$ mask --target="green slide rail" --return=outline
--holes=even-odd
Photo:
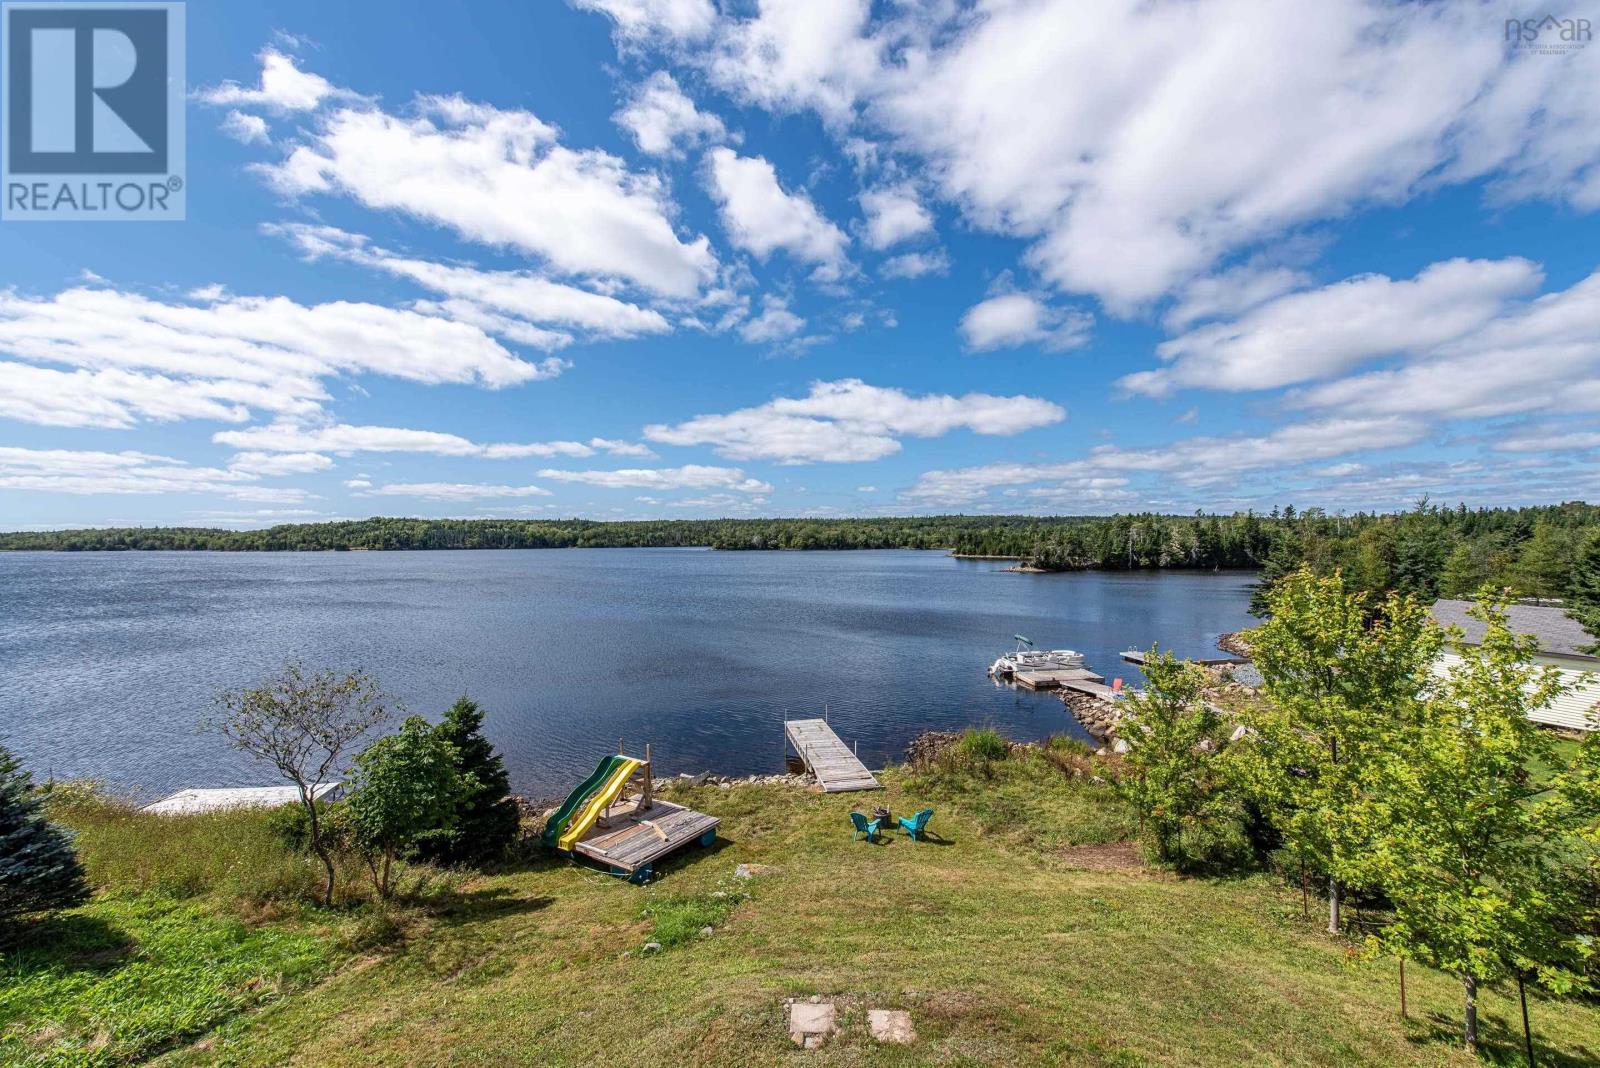
[[[578,787],[549,819],[542,834],[542,841],[548,847],[555,848],[575,813],[594,792],[603,785],[619,762],[630,759],[622,755],[611,755],[603,759],[594,773]]]

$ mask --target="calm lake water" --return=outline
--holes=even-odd
[[[652,742],[659,773],[706,770],[740,774],[780,770],[783,715],[821,715],[876,768],[922,730],[990,723],[1018,740],[1080,730],[1057,698],[996,687],[984,670],[1021,632],[1045,647],[1075,647],[1106,677],[1139,678],[1116,654],[1157,641],[1182,655],[1208,655],[1218,634],[1246,626],[1250,574],[1006,574],[1000,561],[960,561],[938,552],[720,552],[674,549],[312,554],[114,553],[0,553],[0,737],[40,776],[101,778],[123,790],[154,796],[182,786],[269,783],[272,774],[194,728],[220,689],[254,683],[293,654],[313,665],[368,668],[409,710],[435,717],[463,691],[479,700],[518,790],[541,796],[562,795],[623,739],[631,753]]]

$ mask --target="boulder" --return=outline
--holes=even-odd
[[[837,1016],[835,1007],[831,1002],[812,1001],[790,1004],[788,1027],[791,1040],[797,1045],[810,1049],[820,1047],[826,1039],[837,1032]]]

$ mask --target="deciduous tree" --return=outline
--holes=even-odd
[[[1251,716],[1259,736],[1255,746],[1255,791],[1293,851],[1317,864],[1328,876],[1329,932],[1340,930],[1340,883],[1358,879],[1371,831],[1362,813],[1375,780],[1374,767],[1423,693],[1442,640],[1424,605],[1414,598],[1392,595],[1373,605],[1365,595],[1348,590],[1340,573],[1321,578],[1303,569],[1280,580],[1270,596],[1270,619],[1250,633],[1250,641],[1267,700]]]
[[[325,867],[324,906],[333,903],[335,868],[332,852],[325,841],[314,795],[317,786],[344,774],[346,756],[355,743],[388,719],[394,706],[372,677],[359,670],[343,675],[327,670],[308,673],[301,663],[292,659],[270,679],[255,688],[224,692],[218,699],[218,713],[202,725],[227,737],[233,747],[274,766],[283,777],[295,785],[308,819],[308,843]]]
[[[424,832],[449,829],[455,820],[457,803],[477,782],[464,779],[457,770],[457,752],[419,716],[406,719],[397,733],[375,740],[356,758],[357,785],[346,802],[354,824],[358,843],[381,861],[374,871],[379,896],[389,897],[391,866],[396,855],[412,846]]]
[[[1242,863],[1251,848],[1244,829],[1245,809],[1220,747],[1224,725],[1218,711],[1204,699],[1205,676],[1199,668],[1153,649],[1143,665],[1148,687],[1131,700],[1118,729],[1128,743],[1126,788],[1139,813],[1144,832],[1157,858],[1184,871],[1216,870]]]
[[[1505,597],[1484,591],[1470,614],[1487,625],[1481,642],[1467,645],[1457,633],[1451,638],[1459,661],[1417,707],[1418,718],[1378,760],[1383,784],[1367,814],[1372,836],[1369,872],[1393,901],[1394,919],[1377,939],[1381,946],[1461,977],[1464,995],[1463,1038],[1470,1047],[1478,1041],[1477,997],[1479,984],[1503,979],[1532,980],[1561,993],[1583,984],[1582,965],[1590,950],[1568,923],[1577,905],[1566,892],[1572,884],[1562,870],[1573,854],[1583,815],[1565,772],[1537,781],[1531,769],[1561,762],[1552,737],[1527,716],[1562,691],[1558,673],[1535,664],[1536,641],[1513,634],[1507,622]]]

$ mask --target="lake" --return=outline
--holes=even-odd
[[[985,669],[1021,632],[1045,648],[1074,647],[1101,675],[1139,679],[1117,653],[1156,642],[1185,656],[1213,655],[1216,636],[1248,625],[1249,573],[1004,573],[1005,562],[961,560],[934,551],[718,552],[689,548],[380,553],[0,553],[0,738],[40,777],[99,777],[121,791],[154,797],[180,787],[267,783],[274,774],[195,729],[219,690],[255,683],[292,655],[314,666],[365,667],[410,711],[436,718],[459,694],[470,694],[489,710],[487,731],[503,753],[516,790],[538,796],[562,796],[622,741],[636,754],[650,741],[659,774],[707,770],[736,775],[781,770],[782,718],[823,714],[872,768],[897,756],[920,731],[989,724],[1018,740],[1082,731],[1057,698],[995,686]]]

